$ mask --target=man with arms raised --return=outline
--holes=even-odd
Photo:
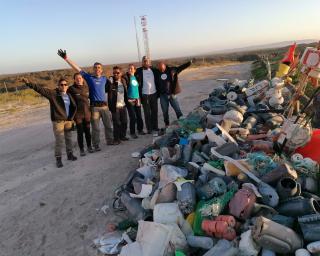
[[[108,80],[103,74],[102,64],[97,62],[93,64],[93,75],[88,73],[84,71],[76,64],[71,60],[68,57],[65,50],[58,50],[58,55],[64,59],[75,71],[80,73],[83,77],[87,83],[89,88],[89,93],[91,112],[92,136],[92,140],[95,151],[99,151],[101,150],[99,145],[100,141],[100,130],[99,126],[100,120],[101,117],[105,130],[105,136],[107,145],[113,145],[112,131],[111,116],[108,106],[107,102],[106,93],[108,90]]]
[[[180,92],[180,87],[178,79],[178,74],[191,65],[192,61],[186,63],[176,67],[172,66],[168,66],[164,61],[159,61],[158,68],[159,72],[157,72],[159,84],[160,102],[163,114],[165,125],[167,128],[169,125],[169,102],[174,110],[178,119],[183,115],[179,105],[179,103],[176,95]]]

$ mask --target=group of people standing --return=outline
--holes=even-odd
[[[139,135],[145,135],[141,107],[143,107],[145,125],[148,134],[158,133],[158,98],[160,98],[160,103],[163,114],[165,126],[169,126],[169,104],[172,106],[178,119],[183,115],[176,96],[181,90],[178,80],[178,74],[183,70],[191,65],[191,61],[177,67],[168,67],[164,61],[160,61],[157,68],[150,66],[150,60],[145,55],[142,59],[142,67],[136,68],[132,63],[128,67],[127,72],[123,72],[122,67],[114,66],[112,70],[112,76],[108,78],[103,74],[103,65],[97,62],[93,66],[93,74],[87,73],[68,57],[66,51],[59,49],[58,53],[75,71],[73,85],[68,86],[66,78],[61,78],[56,89],[51,90],[35,84],[24,78],[25,84],[49,100],[51,116],[55,138],[55,150],[56,164],[58,168],[62,167],[62,155],[63,137],[65,141],[68,160],[76,161],[77,157],[73,154],[71,133],[73,121],[77,124],[77,138],[81,156],[85,156],[84,143],[84,134],[89,154],[100,150],[100,118],[104,126],[106,145],[117,145],[124,141],[130,140],[127,136],[127,112],[129,116],[129,123],[130,135],[132,139],[137,139]],[[90,130],[90,122],[92,129],[92,137]],[[84,79],[88,86],[84,86]]]

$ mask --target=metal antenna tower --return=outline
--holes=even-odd
[[[135,28],[136,40],[137,48],[138,58],[138,62],[141,62],[141,57],[140,46],[138,34],[137,29],[136,18],[134,15],[134,24]]]
[[[143,34],[144,46],[145,50],[145,54],[150,60],[150,56],[149,41],[148,37],[147,20],[146,15],[142,15],[144,16],[140,16],[142,29]]]

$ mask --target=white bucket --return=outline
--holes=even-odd
[[[318,68],[311,70],[308,75],[311,77],[318,79],[320,79],[320,69]]]
[[[154,208],[153,215],[154,222],[164,224],[173,224],[173,223],[177,224],[181,224],[183,219],[183,216],[179,208],[177,203],[159,203],[161,204],[156,204]]]

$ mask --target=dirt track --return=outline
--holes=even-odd
[[[53,154],[53,137],[48,107],[16,114],[8,119],[0,121],[0,256],[80,256],[97,255],[96,251],[91,248],[92,239],[105,231],[106,224],[116,220],[116,216],[109,210],[107,216],[97,209],[101,208],[104,200],[112,197],[113,190],[123,181],[129,171],[137,167],[137,160],[130,157],[131,153],[139,150],[152,142],[152,135],[140,136],[138,140],[132,140],[117,146],[110,146],[102,145],[102,151],[79,158],[74,162],[69,162],[63,157],[64,168],[56,169]],[[234,78],[245,79],[249,77],[250,63],[234,64],[221,67],[210,67],[185,70],[180,76],[183,91],[179,96],[179,101],[182,109],[185,114],[197,106],[200,100],[206,98],[217,82],[212,79],[221,78]],[[171,108],[170,119],[175,119]],[[159,121],[159,127],[163,126],[162,117]],[[74,142],[76,147],[76,134],[74,134]],[[159,116],[162,115],[159,104]],[[80,152],[76,151],[77,157]]]

